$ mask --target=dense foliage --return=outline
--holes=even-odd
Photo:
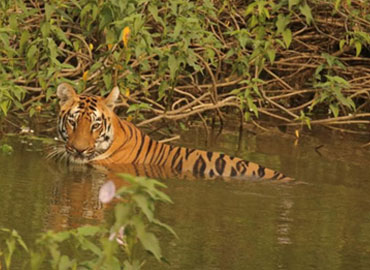
[[[305,0],[205,1],[91,0],[5,0],[0,2],[0,119],[10,113],[26,112],[32,116],[54,108],[44,105],[55,104],[51,99],[55,93],[56,86],[64,80],[73,83],[79,91],[105,94],[115,85],[119,85],[125,101],[120,105],[128,108],[127,112],[138,121],[143,120],[141,110],[151,111],[151,116],[142,125],[162,119],[184,119],[193,115],[205,121],[210,116],[223,120],[225,110],[242,115],[246,121],[266,114],[280,123],[290,125],[311,124],[355,124],[358,129],[369,123],[369,89],[367,85],[369,80],[370,8],[364,0]]]

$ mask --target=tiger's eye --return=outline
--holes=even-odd
[[[101,125],[100,123],[96,123],[92,125],[92,129],[94,130],[99,128]]]
[[[74,119],[69,118],[68,121],[69,124],[73,127],[75,127],[76,123],[74,120]]]

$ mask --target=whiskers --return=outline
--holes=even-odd
[[[68,163],[69,161],[69,155],[66,150],[64,144],[60,143],[55,145],[50,146],[47,150],[48,154],[46,155],[46,159],[49,160],[54,160],[57,162],[63,162]]]
[[[89,155],[85,156],[77,155],[73,153],[68,152],[65,146],[65,143],[61,141],[56,141],[58,142],[54,145],[50,146],[47,150],[48,153],[46,157],[47,160],[53,160],[57,162],[58,163],[65,163],[69,165],[81,165],[89,163],[95,156],[99,155],[99,153],[98,152],[94,152]]]

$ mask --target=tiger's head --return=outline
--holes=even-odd
[[[59,98],[60,110],[58,118],[57,132],[59,137],[65,144],[63,155],[67,157],[67,160],[76,163],[86,163],[103,153],[111,146],[114,138],[114,127],[111,120],[116,116],[113,111],[115,103],[119,96],[119,90],[116,86],[107,97],[80,95],[76,93],[72,86],[66,83],[61,83],[57,89],[57,97]]]

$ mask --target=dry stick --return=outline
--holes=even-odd
[[[295,114],[291,112],[291,111],[287,109],[283,106],[277,103],[268,97],[266,95],[263,89],[260,89],[261,92],[263,97],[270,103],[276,107],[280,108],[282,110],[293,117],[295,118],[293,119],[298,119],[299,117]]]
[[[334,122],[334,123],[340,123],[349,124],[350,122],[346,120],[348,120],[355,119],[365,117],[370,117],[370,113],[361,113],[363,114],[359,114],[347,116],[343,116],[325,119],[313,120],[310,121],[310,124],[330,124]],[[302,123],[288,123],[287,126],[294,126],[299,125]],[[342,122],[339,122],[340,121]]]
[[[257,122],[252,119],[251,118],[252,123],[258,128],[262,129],[264,131],[269,131],[269,130],[263,127],[257,123]]]
[[[195,54],[205,66],[211,78],[212,82],[212,86],[213,92],[212,90],[213,95],[211,95],[213,102],[215,105],[218,101],[217,86],[216,80],[212,71],[207,62],[197,53],[195,53]],[[220,108],[216,108],[217,111],[221,122],[221,127],[223,124],[224,117],[219,109]]]
[[[89,58],[89,60],[92,61],[93,59],[92,53],[90,49],[88,44],[87,43],[84,38],[83,38],[79,35],[72,33],[68,33],[68,35],[72,35],[71,36],[76,38],[82,41],[82,42],[85,46],[88,52],[90,60]]]
[[[293,107],[288,110],[292,111],[297,111],[302,109],[306,107],[311,105],[314,101],[314,99],[311,99],[311,100],[307,102],[296,107]]]
[[[37,96],[30,99],[22,104],[23,107],[26,107],[27,106],[35,101],[39,100],[45,97],[45,95],[43,94],[41,94]]]
[[[223,107],[230,106],[239,108],[239,104],[234,102],[225,102],[223,101],[225,100],[221,101],[216,104],[204,104],[204,106],[199,107],[196,109],[183,113],[177,115],[165,113],[144,121],[138,124],[137,126],[142,126],[159,120],[163,118],[175,120],[180,119],[209,110],[211,110]]]
[[[283,121],[289,123],[293,122],[290,119],[274,114],[264,109],[260,108],[258,108],[258,112],[260,112],[261,113],[272,117]],[[288,125],[287,123],[286,125]]]
[[[263,69],[277,80],[283,85],[290,90],[293,90],[293,88],[287,83],[279,77],[274,73],[271,71],[266,67],[263,68]]]
[[[327,127],[327,128],[342,132],[354,134],[366,135],[370,134],[369,132],[360,131],[356,131],[342,128],[335,127],[325,124],[323,126]],[[366,147],[366,145],[362,145],[361,147]],[[370,142],[369,143],[370,145]]]
[[[238,78],[232,81],[226,82],[216,83],[216,86],[219,87],[225,87],[237,84],[239,82],[243,79],[242,77],[238,77]],[[192,85],[184,85],[180,86],[177,86],[177,89],[194,89],[194,86]],[[201,89],[203,88],[207,88],[205,89],[212,87],[212,85],[210,84],[205,84],[201,85],[197,85],[196,87]],[[218,95],[221,96],[222,96],[222,94]],[[228,79],[227,77],[226,79]]]
[[[207,138],[209,134],[207,125],[205,120],[201,113],[198,113],[198,115],[200,118],[204,126],[204,128],[206,132]],[[172,110],[175,110],[176,105],[183,101],[185,101],[189,106],[189,103],[187,99],[185,98],[180,98],[180,99],[173,103],[172,108]]]
[[[180,139],[180,135],[177,135],[173,137],[160,140],[159,141],[159,142],[164,143],[170,142],[176,140]]]
[[[306,93],[311,93],[316,92],[316,90],[312,90],[309,89],[305,90],[295,90],[294,92],[286,93],[288,94],[283,94],[271,97],[269,98],[273,100],[277,99],[281,99],[291,97],[296,95],[300,95]],[[277,91],[273,89],[271,90],[265,90],[266,93],[273,92]]]

